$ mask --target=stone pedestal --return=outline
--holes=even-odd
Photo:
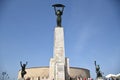
[[[97,78],[95,79],[97,80],[105,80],[101,77]]]
[[[19,78],[21,79],[17,79],[20,80],[26,80],[23,78]]]
[[[54,33],[54,54],[52,59],[51,57],[50,63],[49,76],[50,80],[66,80],[67,77],[68,79],[69,67],[69,61],[68,63],[69,59],[65,58],[65,54],[64,43],[64,32],[63,27],[56,27]]]

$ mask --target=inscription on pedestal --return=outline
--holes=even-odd
[[[56,76],[56,80],[64,80],[64,74],[65,76],[64,69],[64,63],[57,63],[56,66],[56,71],[57,75]]]

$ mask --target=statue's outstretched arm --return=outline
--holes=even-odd
[[[64,8],[63,6],[62,12],[63,14]]]
[[[20,61],[20,64],[22,68],[22,61]]]
[[[57,12],[54,6],[55,15],[57,15]]]
[[[96,61],[94,61],[95,67],[96,65]]]

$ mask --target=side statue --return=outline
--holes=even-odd
[[[96,60],[94,63],[95,65],[97,77],[98,78],[102,77],[102,74],[100,70],[100,66],[98,65],[96,65]]]
[[[28,63],[27,61],[26,64],[22,64],[22,62],[20,60],[21,69],[22,67],[21,72],[21,77],[24,78],[24,76],[27,72],[25,70],[26,66]]]
[[[60,27],[61,27],[62,18],[61,17],[63,13],[64,7],[66,7],[62,4],[56,4],[52,5],[54,8],[55,14],[57,17],[57,26]],[[58,8],[58,9],[57,10],[57,8]],[[62,9],[59,9],[60,8]]]

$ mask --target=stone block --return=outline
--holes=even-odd
[[[17,80],[26,80],[24,78],[20,78]]]

